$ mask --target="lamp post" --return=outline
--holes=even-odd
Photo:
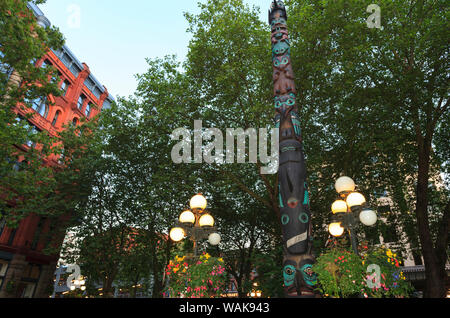
[[[335,188],[340,197],[332,204],[331,209],[333,214],[332,221],[328,228],[330,234],[337,237],[342,235],[346,229],[348,230],[352,246],[354,253],[358,255],[357,245],[356,228],[358,218],[364,225],[369,226],[375,224],[377,220],[377,216],[376,212],[366,206],[366,198],[360,193],[355,191],[355,183],[350,177],[343,176],[338,178],[335,184]]]
[[[202,239],[208,238],[209,243],[212,245],[218,245],[220,242],[220,236],[216,231],[214,218],[208,213],[206,211],[207,202],[203,195],[197,194],[190,199],[190,210],[186,210],[181,213],[178,219],[177,226],[171,229],[169,235],[173,241],[178,242],[182,240],[187,236],[193,241],[194,248],[194,257],[197,257],[198,247],[198,241]]]
[[[74,280],[72,280],[72,286],[70,288],[71,291],[73,291],[78,288],[82,290],[81,291],[86,291],[85,280],[83,276],[80,276],[80,277]]]

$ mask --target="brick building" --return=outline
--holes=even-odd
[[[8,228],[0,215],[0,297],[48,297],[48,288],[53,276],[59,255],[45,255],[43,250],[49,242],[61,244],[63,237],[55,237],[51,235],[58,221],[32,214],[21,221],[18,228],[14,229]],[[52,64],[58,71],[60,80],[58,84],[62,92],[60,97],[49,96],[32,101],[32,109],[17,106],[14,111],[18,114],[18,118],[24,118],[26,113],[31,112],[36,113],[27,121],[31,127],[39,131],[47,131],[53,136],[62,130],[64,125],[71,123],[79,125],[81,117],[91,118],[97,114],[103,109],[108,109],[114,100],[107,90],[91,73],[88,66],[78,60],[68,47],[64,46],[60,51],[49,50],[43,58],[35,62],[36,67],[41,67],[46,64]],[[29,2],[28,6],[34,13],[38,23],[41,27],[50,27],[50,22],[36,5]],[[9,85],[20,85],[20,74],[12,70],[8,70]],[[51,156],[47,159],[47,164],[57,164],[58,157]],[[20,150],[26,151],[30,145],[19,145]],[[19,282],[14,285],[10,282]]]

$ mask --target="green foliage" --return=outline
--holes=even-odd
[[[422,1],[418,2],[385,0],[376,3],[381,9],[381,29],[367,27],[366,20],[370,14],[366,12],[368,1],[325,1],[291,0],[287,2],[293,68],[296,75],[297,89],[301,92],[299,100],[308,166],[315,238],[325,242],[328,235],[322,225],[330,222],[329,205],[322,202],[334,202],[333,182],[342,173],[353,178],[372,206],[385,191],[393,201],[390,210],[380,214],[391,230],[399,233],[399,244],[403,246],[408,242],[416,255],[438,253],[437,259],[447,259],[444,246],[448,246],[448,222],[449,188],[441,185],[448,184],[448,175],[444,174],[448,166],[449,154],[447,144],[449,109],[448,70],[448,1]],[[375,241],[379,233],[373,230],[368,239]],[[434,255],[424,261],[432,267]],[[443,238],[441,243],[435,244],[437,237]],[[439,266],[442,273],[444,260]],[[439,248],[433,250],[433,243]],[[437,281],[430,285],[438,286]]]
[[[34,15],[27,7],[27,1],[6,0],[0,2],[0,143],[0,178],[3,198],[0,202],[0,211],[6,216],[9,226],[13,227],[17,226],[20,220],[31,213],[47,215],[53,215],[59,213],[49,207],[47,197],[55,191],[56,183],[53,177],[53,170],[43,164],[53,152],[51,148],[54,141],[46,132],[38,132],[32,129],[27,121],[32,115],[24,116],[23,120],[19,121],[17,115],[12,109],[17,106],[24,110],[31,106],[31,100],[50,95],[59,96],[59,90],[56,84],[48,79],[57,73],[53,67],[40,68],[35,66],[35,62],[43,56],[49,48],[58,49],[63,45],[63,38],[58,29],[53,27],[44,29],[38,26]],[[34,145],[24,152],[24,144]]]
[[[280,264],[282,264],[282,246],[280,243],[274,250],[267,253],[259,253],[255,255],[254,263],[257,275],[254,281],[258,284],[258,289],[260,289],[262,293],[262,297],[284,297],[283,283],[283,279],[282,270]]]
[[[166,273],[169,283],[166,290],[171,297],[204,298],[219,297],[224,294],[226,286],[228,282],[228,275],[225,270],[223,258],[211,257],[208,253],[203,253],[199,258],[191,258],[175,256],[175,259],[170,261],[166,269]]]

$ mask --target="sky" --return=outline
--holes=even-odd
[[[180,61],[184,61],[191,34],[187,33],[188,24],[182,13],[199,13],[198,0],[126,0],[48,0],[39,6],[52,25],[58,27],[66,39],[66,44],[79,60],[87,64],[93,74],[102,85],[106,86],[109,92],[115,97],[133,95],[137,84],[134,75],[144,73],[147,69],[146,58],[152,58],[175,54]],[[244,0],[245,4],[260,6],[260,19],[265,21],[271,0]]]

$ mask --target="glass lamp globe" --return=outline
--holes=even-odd
[[[182,212],[179,217],[179,221],[182,223],[190,223],[194,224],[195,222],[195,215],[189,210],[185,210],[187,211]]]
[[[219,244],[221,239],[220,235],[217,233],[211,233],[208,238],[208,242],[212,245],[214,246]]]
[[[335,183],[335,188],[337,192],[338,193],[345,192],[349,192],[354,191],[355,187],[355,183],[354,182],[351,178],[346,176],[341,176],[343,177],[338,178]]]
[[[366,201],[364,196],[360,193],[357,192],[353,192],[349,194],[346,200],[347,205],[351,208],[354,206],[358,206],[363,205]]]
[[[346,202],[343,200],[336,200],[332,205],[331,209],[333,213],[347,212],[348,207]]]
[[[211,228],[214,224],[214,218],[209,214],[205,214],[201,216],[199,220],[199,225],[202,227],[207,226],[211,226]]]
[[[178,227],[173,227],[175,228],[172,228],[169,234],[170,238],[174,241],[176,242],[180,241],[184,238],[185,234],[184,230],[182,228]]]
[[[198,194],[194,196],[193,196],[190,201],[190,207],[192,210],[197,209],[203,210],[206,208],[207,204],[207,202],[205,198],[202,194]]]
[[[365,209],[360,213],[359,217],[360,221],[365,225],[368,226],[374,225],[377,221],[377,216],[376,212],[370,209]]]
[[[80,290],[81,289],[83,292],[86,288],[86,286],[81,286]]]
[[[335,223],[331,223],[328,228],[329,231],[331,235],[336,236],[336,237],[340,236],[344,233],[344,229],[341,225],[341,224],[337,222]]]

